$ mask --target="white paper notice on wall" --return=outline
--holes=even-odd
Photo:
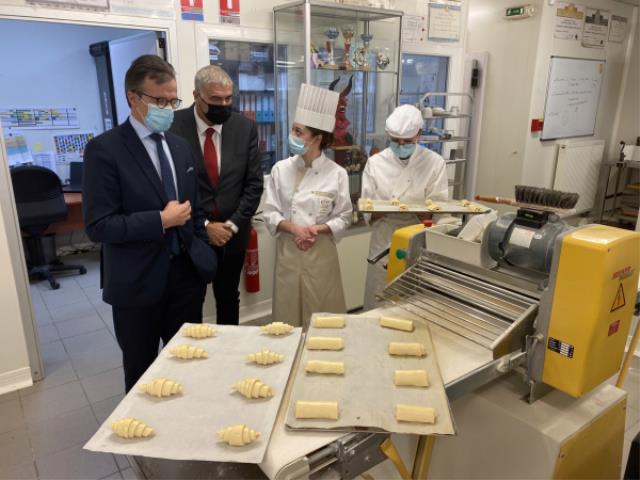
[[[460,40],[461,14],[461,6],[455,4],[429,3],[428,30],[428,39],[433,41],[456,42]]]
[[[78,10],[95,10],[104,11],[109,9],[109,0],[27,0],[27,3],[34,4],[42,4],[62,8]]]
[[[556,6],[556,17],[554,33],[554,37],[559,39],[574,40],[580,41],[582,33],[585,16],[586,7],[567,2],[558,2]]]
[[[611,15],[611,23],[609,33],[609,38],[608,38],[610,42],[621,43],[623,42],[626,36],[628,21],[626,17],[615,15]]]
[[[416,44],[425,42],[427,31],[426,17],[422,16],[404,15],[402,21],[402,40],[403,44]]]
[[[543,125],[541,140],[586,136],[594,134],[602,80],[605,68],[605,60],[582,59],[555,56],[551,58]]]
[[[607,39],[607,35],[609,28],[610,12],[605,10],[586,8],[586,13],[582,39],[582,46],[589,48],[604,48],[605,42]]]

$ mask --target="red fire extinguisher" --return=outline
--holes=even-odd
[[[254,293],[259,292],[260,288],[259,262],[258,245],[258,237],[257,232],[253,226],[251,226],[248,247],[246,251],[244,263],[245,281],[245,288],[248,293]]]

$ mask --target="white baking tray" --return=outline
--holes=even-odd
[[[450,201],[446,202],[440,201],[434,201],[433,204],[437,206],[440,210],[433,210],[428,208],[425,203],[420,204],[414,203],[407,203],[401,202],[401,205],[392,205],[391,200],[370,200],[371,206],[368,205],[367,199],[360,198],[358,201],[358,210],[364,213],[424,213],[447,214],[481,214],[489,212],[490,209],[482,205],[475,203],[470,203],[467,207],[460,201]]]
[[[292,429],[314,429],[344,431],[378,431],[421,435],[440,434],[455,434],[455,428],[428,326],[424,321],[414,320],[415,329],[412,333],[379,327],[379,316],[366,316],[346,315],[346,327],[342,329],[319,329],[311,326],[306,336],[338,336],[344,338],[345,348],[341,351],[310,351],[303,346],[301,358],[293,379],[294,383],[285,424]],[[337,401],[339,406],[339,420],[295,419],[295,404],[297,400],[320,401]],[[436,422],[432,425],[395,421],[395,407],[397,403],[434,407],[436,412]],[[395,387],[394,382],[395,369],[426,369],[430,384],[428,388],[410,387]],[[341,361],[345,363],[345,376],[308,374],[304,370],[305,362],[312,360]],[[398,357],[388,355],[388,342],[418,342],[426,345],[427,357]],[[316,313],[312,318],[321,315],[335,315]],[[399,315],[403,318],[412,318],[406,315]]]
[[[138,392],[136,387],[130,391],[84,447],[92,451],[180,460],[195,460],[231,462],[260,463],[263,459],[301,338],[301,328],[296,328],[288,335],[277,337],[264,334],[259,327],[244,326],[214,325],[218,333],[216,337],[198,340],[185,337],[179,332],[160,353],[158,357],[141,378],[139,383],[145,383],[154,378],[165,377],[183,384],[184,394],[160,399]],[[135,417],[155,429],[155,435],[147,439],[121,439],[111,432],[111,422],[124,417]],[[254,443],[243,447],[232,447],[219,440],[216,431],[236,424],[246,424],[263,435]],[[249,400],[232,391],[233,384],[247,377],[256,377],[272,387],[275,395],[269,399]],[[179,360],[169,355],[169,348],[184,343],[204,348],[209,353],[209,359]],[[261,366],[246,362],[247,354],[267,348],[284,355],[284,362],[269,366]]]

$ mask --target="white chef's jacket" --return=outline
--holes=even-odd
[[[305,170],[304,160],[298,155],[280,161],[275,164],[266,185],[266,196],[263,214],[267,227],[272,235],[277,235],[277,225],[284,220],[304,227],[319,224],[327,224],[337,242],[351,224],[352,214],[352,206],[349,191],[348,176],[345,170],[322,153],[306,171],[297,188],[295,186],[298,171]]]
[[[434,200],[446,201],[448,197],[448,181],[445,162],[439,154],[418,145],[407,163],[397,158],[389,147],[373,156],[367,162],[363,173],[361,197],[376,200],[390,200],[396,198],[403,203],[413,203],[422,204],[428,198]]]

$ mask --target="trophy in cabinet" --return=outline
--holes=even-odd
[[[335,40],[339,35],[337,28],[333,27],[329,27],[323,34],[327,37],[326,46],[328,57],[324,68],[330,68],[334,69],[338,67],[335,62],[334,54],[335,44]]]
[[[367,71],[370,69],[369,58],[369,45],[374,35],[364,33],[359,36],[363,42],[363,46],[357,49],[354,55],[354,63],[362,70]]]
[[[342,33],[344,40],[344,50],[343,59],[342,63],[341,68],[346,69],[351,69],[352,67],[350,59],[350,54],[351,44],[353,37],[355,33],[352,27],[348,26],[343,28]]]
[[[386,69],[390,62],[390,60],[389,56],[385,53],[381,51],[378,51],[376,55],[376,63],[379,69],[382,70]]]

